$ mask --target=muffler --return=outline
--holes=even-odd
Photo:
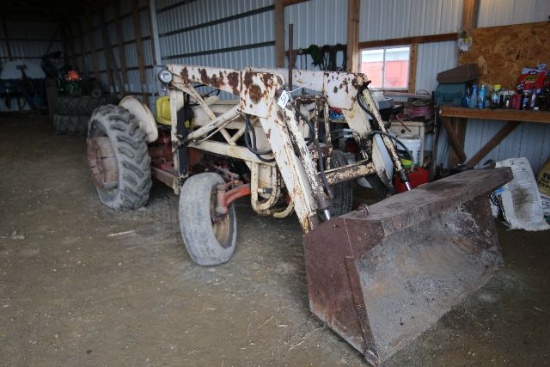
[[[510,168],[503,169],[471,170],[421,186],[411,191],[392,196],[366,209],[361,209],[327,221],[305,235],[304,244],[310,306],[312,312],[361,353],[370,364],[377,366],[432,326],[448,311],[470,293],[481,287],[502,264],[495,224],[487,195],[513,178]]]

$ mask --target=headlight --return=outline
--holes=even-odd
[[[166,70],[168,69],[163,69],[158,73],[158,77],[161,82],[167,84],[168,84],[172,81],[173,77],[173,76],[170,71]]]

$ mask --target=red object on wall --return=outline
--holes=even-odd
[[[417,187],[425,183],[428,183],[429,179],[429,172],[424,168],[420,167],[416,167],[413,171],[409,173],[409,182],[412,188]],[[396,193],[399,193],[407,191],[406,187],[401,181],[397,173],[394,177],[394,185]]]

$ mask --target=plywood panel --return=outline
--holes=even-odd
[[[500,84],[506,89],[514,89],[523,67],[533,67],[541,63],[548,63],[550,59],[550,22],[545,22],[475,29],[471,33],[473,40],[473,45],[470,51],[461,53],[459,57],[459,64],[476,63],[480,66],[482,74],[480,82],[491,85]]]

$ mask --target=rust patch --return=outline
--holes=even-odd
[[[243,83],[246,88],[249,88],[253,83],[253,75],[257,74],[252,72],[251,72],[247,72],[244,74]]]
[[[340,89],[344,89],[345,88],[346,93],[349,93],[348,80],[349,79],[343,79],[341,84],[340,85]]]
[[[240,74],[237,72],[232,72],[227,75],[228,83],[228,85],[232,88],[233,94],[238,95],[239,95],[239,88]]]
[[[251,101],[256,104],[261,100],[263,95],[262,92],[261,88],[257,84],[253,84],[249,86],[248,90],[250,98]]]
[[[206,69],[199,69],[199,71],[201,78],[201,82],[204,84],[209,84],[209,80]]]
[[[189,72],[187,68],[188,67],[184,67],[181,72],[180,75],[182,78],[184,82],[184,83],[188,84],[189,82]]]
[[[207,71],[206,69],[199,69],[200,77],[201,82],[204,84],[209,85],[215,88],[221,88],[224,84],[224,74],[220,71],[218,75],[214,74],[210,77],[208,76]]]
[[[262,80],[263,80],[265,86],[268,88],[272,87],[274,83],[273,82],[273,74],[264,73],[262,76]]]
[[[358,77],[354,78],[351,81],[352,86],[356,88],[356,89],[360,89],[358,88],[361,87],[362,83],[360,83],[360,78],[356,78]],[[369,80],[368,82],[370,82]]]

